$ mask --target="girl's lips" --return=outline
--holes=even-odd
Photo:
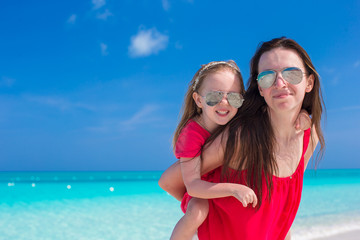
[[[226,116],[229,112],[230,111],[224,110],[217,110],[216,113],[221,116]]]

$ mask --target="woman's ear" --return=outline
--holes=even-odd
[[[194,92],[192,96],[196,104],[199,108],[202,108],[203,107],[202,102],[202,97],[196,92]]]
[[[311,92],[312,89],[314,85],[314,76],[312,73],[307,79],[307,84],[306,89],[305,89],[307,93]]]

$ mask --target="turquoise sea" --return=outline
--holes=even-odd
[[[98,239],[155,240],[168,239],[175,224],[182,215],[178,202],[158,187],[157,182],[162,172],[0,172],[0,239],[10,240],[15,239],[73,239],[100,240]],[[292,228],[293,239],[298,240],[314,239],[321,236],[329,236],[337,233],[360,229],[360,169],[354,170],[307,170],[305,175],[303,193],[300,208]]]

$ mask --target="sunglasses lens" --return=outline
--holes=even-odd
[[[259,74],[257,79],[258,81],[259,86],[263,88],[268,88],[272,86],[274,82],[276,77],[276,73],[273,71],[264,71]]]
[[[206,104],[210,106],[214,106],[219,103],[222,99],[223,97],[223,93],[221,92],[211,92],[207,93],[205,97],[206,103]]]
[[[240,108],[243,103],[244,100],[243,99],[241,95],[242,94],[236,93],[229,93],[228,92],[227,97],[229,104],[235,108]]]
[[[282,75],[284,79],[288,82],[292,84],[299,84],[302,80],[302,78],[303,74],[301,69],[293,67],[289,68],[287,68],[282,71]]]

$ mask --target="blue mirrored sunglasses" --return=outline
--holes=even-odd
[[[303,77],[303,73],[301,69],[296,67],[290,67],[282,70],[281,73],[282,77],[288,82],[295,85],[300,83],[302,81]],[[267,70],[258,74],[257,79],[259,86],[263,88],[267,88],[271,87],[274,83],[276,79],[278,72],[274,70]]]

